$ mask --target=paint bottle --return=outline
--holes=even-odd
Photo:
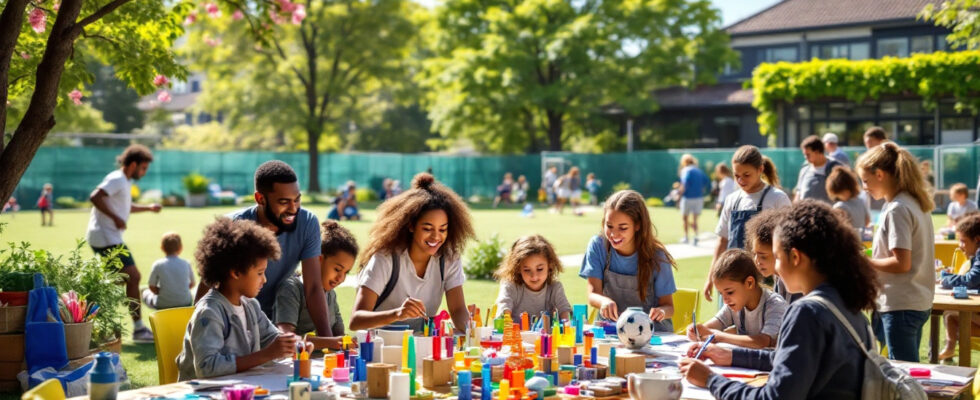
[[[117,396],[118,386],[117,377],[112,365],[111,360],[112,355],[108,352],[100,352],[95,357],[95,365],[92,372],[89,377],[89,383],[88,392],[91,400],[115,400]]]

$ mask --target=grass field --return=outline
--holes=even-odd
[[[599,231],[601,214],[599,209],[589,210],[582,216],[552,214],[539,208],[534,218],[522,218],[517,209],[490,209],[483,207],[474,207],[472,214],[479,239],[485,239],[496,233],[507,244],[520,236],[533,233],[541,234],[551,241],[560,255],[583,254],[589,239]],[[149,273],[149,268],[155,259],[162,257],[159,240],[163,232],[176,231],[182,236],[185,247],[182,257],[191,260],[198,240],[205,225],[218,216],[234,211],[237,207],[215,207],[202,209],[168,208],[157,214],[147,213],[135,214],[130,218],[125,238],[142,273],[144,285]],[[57,210],[54,227],[41,227],[39,213],[33,212],[0,215],[0,223],[7,224],[0,238],[1,243],[27,241],[36,248],[48,250],[55,254],[63,254],[74,248],[77,239],[84,237],[89,215],[88,210]],[[124,339],[123,360],[133,385],[139,387],[158,384],[155,349],[152,344],[132,344],[127,335]],[[709,256],[679,260],[675,276],[678,287],[700,288],[709,266]],[[676,243],[682,235],[682,227],[677,208],[652,208],[651,212],[661,240],[667,243]],[[463,285],[467,303],[474,303],[484,308],[496,299],[498,284],[491,281],[469,280]],[[561,280],[572,304],[585,304],[585,281],[577,277],[578,265],[568,265]],[[364,221],[342,223],[363,243],[375,215],[373,207],[367,206],[362,210]],[[354,288],[340,287],[337,296],[345,321],[349,318],[354,296]],[[713,230],[717,220],[713,212],[707,212],[700,219],[702,231]],[[321,218],[326,214],[327,205],[307,207]],[[927,359],[927,325],[921,353],[923,360]],[[946,221],[944,216],[934,217],[936,225]],[[978,353],[974,351],[973,366],[977,366]],[[705,320],[711,315],[702,315],[699,319]],[[144,307],[144,321],[148,314]]]

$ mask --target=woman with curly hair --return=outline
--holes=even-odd
[[[475,236],[468,207],[456,193],[435,180],[431,174],[419,173],[413,180],[411,189],[379,205],[377,219],[370,231],[368,244],[360,256],[359,286],[350,323],[350,330],[370,329],[397,322],[407,324],[415,331],[421,330],[423,319],[436,315],[444,292],[450,314],[457,329],[466,327],[469,318],[462,287],[464,281],[461,258],[466,242]]]

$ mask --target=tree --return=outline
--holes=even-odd
[[[942,2],[937,8],[935,4],[927,4],[919,15],[920,18],[933,21],[936,25],[948,28],[952,31],[947,37],[948,42],[954,47],[964,47],[970,49],[980,49],[980,0],[948,0]]]
[[[115,77],[113,67],[96,63],[92,63],[87,70],[94,76],[94,81],[86,88],[92,92],[91,101],[93,107],[102,112],[107,122],[114,124],[116,132],[128,133],[143,126],[144,118],[144,113],[136,107],[139,100],[139,95],[123,81]]]
[[[545,147],[549,150],[564,150],[566,140],[587,132],[602,133],[601,110],[611,104],[617,104],[631,113],[654,111],[656,104],[651,91],[666,86],[712,82],[725,64],[738,62],[729,47],[727,35],[719,29],[720,17],[707,0],[643,0],[631,1],[569,0],[450,0],[436,12],[437,35],[433,58],[427,60],[422,85],[430,91],[426,103],[434,128],[444,136],[468,138],[490,150],[509,152]]]
[[[413,15],[422,9],[406,0],[334,0],[305,3],[305,17],[299,25],[284,24],[274,28],[277,33],[256,38],[254,33],[270,28],[230,16],[207,19],[193,28],[187,53],[201,69],[207,68],[207,82],[201,100],[203,107],[213,113],[223,110],[232,130],[244,129],[257,130],[267,129],[282,130],[286,136],[301,131],[306,140],[302,146],[309,154],[308,191],[319,192],[318,155],[320,151],[339,148],[339,136],[351,128],[373,122],[386,106],[378,95],[381,88],[397,87],[405,76],[404,63],[417,30]]]

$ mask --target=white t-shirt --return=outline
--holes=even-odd
[[[967,199],[963,205],[955,201],[951,202],[947,209],[947,215],[950,219],[957,220],[966,214],[970,212],[978,210],[978,206],[974,201]]]
[[[766,185],[763,189],[751,194],[746,193],[742,190],[738,190],[726,197],[715,233],[724,238],[728,238],[731,215],[731,211],[754,210],[758,204],[765,190]],[[790,200],[786,193],[777,188],[773,187],[766,196],[762,204],[762,210],[783,207],[787,207],[791,205]]]
[[[423,279],[418,277],[408,251],[404,250],[398,254],[400,271],[398,281],[389,295],[382,303],[378,305],[377,310],[390,310],[400,307],[406,298],[411,297],[419,299],[423,302],[428,316],[432,317],[437,314],[444,293],[463,284],[465,278],[463,273],[461,261],[457,259],[446,261],[444,267],[444,281],[440,282],[439,271],[439,256],[430,257]],[[366,287],[379,295],[383,292],[391,274],[392,262],[390,253],[376,253],[371,258],[366,266],[358,275],[359,286]]]
[[[126,221],[130,214],[132,199],[130,182],[121,169],[117,169],[106,176],[97,188],[102,190],[108,195],[105,200],[107,208],[120,218]],[[117,228],[112,218],[93,207],[91,213],[86,235],[86,239],[92,247],[103,248],[123,244],[122,235],[123,231]]]
[[[930,215],[922,211],[917,201],[906,192],[901,192],[883,207],[879,226],[874,235],[872,247],[872,258],[879,259],[894,256],[893,249],[908,249],[911,253],[911,270],[904,273],[892,273],[877,271],[878,277],[882,287],[877,301],[880,312],[907,310],[918,311],[929,310],[932,306],[935,288],[934,251],[933,223]]]
[[[732,193],[738,190],[737,186],[734,180],[730,177],[724,177],[719,184],[719,191],[717,203],[723,204],[725,199]]]
[[[243,304],[238,305],[232,305],[232,309],[235,316],[239,319],[244,330],[246,340],[251,347],[252,338],[246,318],[245,310]]]

